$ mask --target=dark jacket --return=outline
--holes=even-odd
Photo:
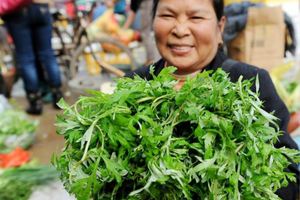
[[[142,2],[142,0],[131,0],[130,7],[130,8],[135,14],[137,12]]]
[[[228,59],[223,52],[219,51],[215,57],[209,65],[205,67],[205,70],[215,70],[221,67],[225,71],[229,73],[229,76],[232,82],[236,82],[241,75],[245,79],[249,79],[257,76],[258,74],[260,85],[259,91],[260,95],[260,99],[264,102],[264,111],[271,112],[275,111],[274,115],[280,119],[279,125],[284,134],[279,137],[279,142],[275,145],[277,148],[285,146],[289,148],[298,149],[296,144],[291,137],[287,133],[287,126],[289,119],[289,113],[285,105],[278,95],[269,74],[266,70],[252,66],[251,65],[235,61],[227,62],[229,61],[223,62]],[[297,178],[297,183],[291,183],[285,188],[278,190],[277,193],[282,199],[287,200],[296,200],[299,193],[299,189],[300,175],[296,164],[291,164],[287,170],[296,174]],[[150,81],[152,78],[149,72],[150,66],[146,66],[148,67],[143,67],[136,70],[125,75],[131,77],[138,75]],[[154,74],[158,75],[163,68],[165,61],[162,59],[154,64]],[[255,83],[251,89],[256,92]]]

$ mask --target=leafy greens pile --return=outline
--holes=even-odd
[[[12,109],[8,109],[0,113],[0,134],[3,135],[12,135],[10,134],[20,135],[26,133],[34,133],[37,127],[37,122],[29,119],[27,115],[24,112]]]
[[[28,148],[33,142],[35,136],[35,132],[38,124],[38,122],[30,119],[29,118],[23,111],[21,111],[13,109],[7,109],[0,113],[0,152],[5,152],[15,148],[16,147],[20,146],[24,148]]]
[[[4,170],[0,170],[0,200],[28,200],[36,187],[57,179],[58,175],[55,168],[49,166],[37,165],[28,164],[18,168],[12,168]]]
[[[140,77],[119,79],[114,94],[105,94],[91,90],[89,97],[82,97],[72,106],[67,105],[64,101],[60,101],[60,107],[64,109],[64,113],[57,118],[57,132],[65,137],[66,145],[61,155],[53,157],[53,163],[61,174],[61,178],[69,192],[74,193],[78,200],[93,199],[228,199],[280,199],[274,192],[279,188],[286,185],[288,180],[295,180],[292,174],[284,171],[289,164],[288,158],[299,162],[298,151],[284,148],[279,149],[273,148],[280,133],[276,124],[276,118],[262,109],[262,103],[259,99],[257,94],[250,90],[253,81],[239,79],[236,83],[230,82],[227,74],[220,69],[213,73],[209,72],[200,73],[194,78],[188,79],[182,88],[178,92],[173,89],[176,82],[172,75],[174,67],[167,67],[154,80],[146,81]]]

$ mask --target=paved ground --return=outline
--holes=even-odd
[[[53,182],[45,186],[42,186],[36,189],[31,196],[29,200],[74,200],[76,199],[72,196],[71,196],[65,191],[61,182]]]
[[[39,120],[39,125],[36,132],[37,133],[35,143],[31,146],[30,151],[32,154],[32,158],[36,159],[43,164],[49,164],[51,157],[54,152],[57,153],[62,149],[64,143],[64,139],[56,134],[54,125],[55,121],[56,115],[62,112],[54,109],[53,109],[51,104],[44,104],[43,110],[43,114],[39,116],[28,115],[30,119]],[[27,102],[25,98],[25,95],[22,89],[22,84],[18,82],[14,87],[13,94],[13,105],[15,105],[21,109],[25,110],[27,106]]]

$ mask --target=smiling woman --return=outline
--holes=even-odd
[[[218,21],[212,5],[211,0],[202,0],[200,4],[198,0],[190,0],[186,1],[176,0],[165,0],[158,3],[156,14],[154,18],[153,27],[155,34],[158,49],[162,57],[166,60],[166,64],[174,66],[178,69],[176,73],[181,74],[188,74],[203,69],[214,57],[218,49],[219,44],[222,44],[222,33],[224,26],[225,18],[223,17]]]
[[[228,59],[222,50],[222,35],[225,22],[225,18],[223,15],[223,0],[154,0],[153,7],[153,28],[158,49],[162,58],[153,64],[154,70],[154,74],[150,73],[150,66],[141,68],[127,74],[128,78],[137,75],[148,80],[152,80],[154,75],[158,75],[162,69],[168,66],[175,66],[177,70],[173,73],[178,82],[174,89],[179,90],[187,78],[208,69],[214,73],[220,68],[227,72],[232,82],[235,82],[242,76],[244,80],[249,79],[258,79],[260,86],[253,85],[251,89],[259,92],[259,99],[263,102],[264,110],[269,113],[273,112],[278,119],[277,123],[283,134],[278,139],[276,148],[285,147],[297,149],[297,146],[288,134],[286,130],[289,119],[289,113],[284,103],[277,94],[273,84],[267,71],[263,69],[244,63]],[[296,175],[296,183],[290,181],[288,186],[277,191],[278,196],[285,200],[296,200],[299,193],[299,172],[295,163],[292,163],[286,170]],[[185,124],[182,130],[187,130],[191,129],[189,124]]]

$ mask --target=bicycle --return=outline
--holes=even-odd
[[[14,49],[12,41],[9,41],[9,37],[4,26],[0,25],[0,74],[3,79],[0,81],[2,81],[0,86],[2,91],[7,98],[11,98],[11,92],[14,84],[18,78],[17,74],[15,58],[14,57]]]
[[[114,38],[107,35],[91,39],[88,34],[86,29],[88,22],[88,18],[93,10],[91,10],[85,13],[79,12],[74,0],[70,0],[74,5],[76,16],[73,21],[71,21],[58,12],[53,12],[53,20],[54,18],[53,29],[61,44],[57,55],[65,65],[64,72],[68,82],[68,86],[78,91],[82,91],[87,88],[92,89],[99,89],[100,83],[110,81],[114,78],[124,76],[125,72],[131,70],[135,69],[138,65],[134,57],[130,48]],[[123,64],[110,62],[104,57],[108,55],[111,56],[122,56],[127,59],[125,64]],[[61,23],[65,22],[67,20],[67,24],[72,24],[72,30],[71,32],[61,27]],[[111,52],[106,46],[111,46]],[[66,42],[68,40],[71,42]]]

